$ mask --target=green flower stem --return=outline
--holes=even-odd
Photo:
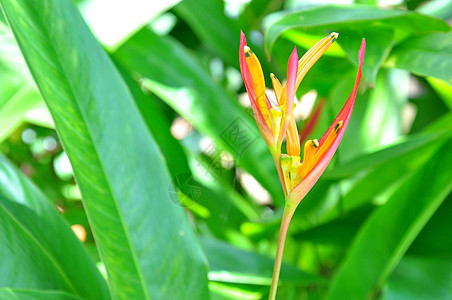
[[[283,215],[278,239],[277,250],[274,267],[271,287],[270,290],[269,300],[275,300],[278,284],[283,255],[284,247],[288,229],[290,222],[295,210],[296,206],[292,205],[290,201],[286,201],[286,205],[285,206]]]

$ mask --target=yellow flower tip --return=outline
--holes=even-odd
[[[247,57],[251,56],[252,52],[253,53],[251,49],[249,48],[251,47],[245,46],[244,47],[245,56]]]
[[[315,139],[311,141],[313,145],[314,148],[318,148],[319,146],[319,141],[316,139]]]
[[[283,100],[282,97],[283,91],[284,89],[281,84],[277,78],[274,74],[275,73],[271,73],[270,76],[275,94],[276,100],[277,98],[278,105],[282,105],[284,104],[282,100]]]
[[[340,35],[336,32],[333,32],[321,40],[310,49],[299,59],[298,64],[298,70],[297,75],[296,86],[295,91],[297,89],[305,75],[313,65],[326,51],[338,37]]]
[[[339,121],[336,125],[334,129],[335,133],[337,134],[340,129],[341,129],[343,125],[343,121],[341,121],[343,120]]]
[[[339,34],[339,33],[334,32],[330,35],[332,38],[332,42],[333,42],[338,38]]]
[[[315,140],[309,140],[305,143],[304,147],[305,151],[312,151],[318,148],[319,147],[319,143],[317,139],[313,139]],[[304,159],[306,159],[305,157]]]

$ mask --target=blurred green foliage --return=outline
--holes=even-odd
[[[260,58],[265,74],[274,73],[283,80],[289,55],[295,43],[300,54],[332,30],[341,33],[338,40],[308,73],[297,92],[297,119],[300,130],[310,119],[310,113],[323,100],[325,104],[310,138],[320,137],[345,103],[356,77],[357,53],[362,37],[368,41],[362,79],[349,127],[331,165],[298,207],[289,230],[277,299],[452,299],[452,111],[452,6],[449,0],[349,1],[345,4],[334,2],[263,0],[241,1],[203,0],[166,1],[40,0],[0,0],[4,15],[0,23],[0,299],[266,299],[268,295],[284,198],[273,162],[252,115],[239,70],[238,57],[240,29],[247,35],[249,45]],[[81,244],[69,226],[79,224],[86,232]]]

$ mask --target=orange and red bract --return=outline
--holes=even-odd
[[[283,88],[272,73],[271,76],[279,105],[272,107],[265,93],[265,84],[260,64],[255,56],[246,44],[245,36],[242,31],[241,35],[239,56],[241,72],[258,127],[272,154],[277,168],[287,201],[292,201],[298,204],[319,178],[331,160],[341,140],[346,129],[352,112],[361,75],[365,49],[365,42],[363,38],[359,55],[359,64],[358,73],[353,91],[343,108],[330,127],[317,144],[316,140],[311,142],[316,151],[305,151],[305,155],[310,153],[309,157],[304,157],[305,161],[300,162],[300,140],[293,115],[293,98],[300,83],[305,74],[327,49],[337,37],[338,33],[333,33],[324,38],[312,48],[298,61],[297,52],[295,48],[289,58],[286,84]],[[285,138],[289,156],[281,153],[281,144]],[[289,159],[286,174],[284,170],[284,159]],[[274,117],[276,110],[281,111],[281,119]],[[292,186],[287,183],[288,179],[297,183]],[[275,132],[279,128],[279,134]],[[259,101],[264,104],[259,105]],[[296,176],[300,177],[293,180]]]
[[[315,184],[326,169],[339,145],[349,123],[361,77],[365,50],[365,42],[363,38],[359,54],[359,63],[358,72],[353,90],[341,111],[320,140],[309,140],[304,145],[303,161],[301,161],[300,148],[301,150],[300,139],[293,112],[293,98],[299,85],[307,72],[337,38],[338,34],[334,32],[321,40],[303,55],[299,61],[296,49],[292,51],[289,59],[286,85],[283,87],[278,79],[271,73],[271,78],[278,105],[272,106],[265,93],[266,88],[263,72],[259,61],[256,56],[246,44],[245,34],[241,33],[239,55],[241,72],[259,130],[268,146],[274,160],[286,200],[279,235],[274,269],[270,291],[269,300],[275,299],[287,231],[292,217],[298,205]],[[281,144],[286,137],[287,154],[281,154]]]

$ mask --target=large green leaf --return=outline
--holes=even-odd
[[[206,71],[194,57],[182,46],[169,38],[159,36],[148,30],[142,30],[118,50],[114,56],[119,61],[142,77],[144,86],[156,94],[203,133],[210,136],[221,150],[225,149],[232,154],[240,166],[246,169],[267,188],[275,200],[282,203],[282,193],[273,161],[266,145],[260,135],[254,121],[239,107],[238,102],[228,95],[224,90],[214,83]],[[206,149],[211,151],[216,149]]]
[[[340,211],[342,212],[351,210],[371,201],[376,201],[387,198],[386,193],[400,184],[404,177],[420,167],[427,162],[442,144],[451,136],[450,132],[443,132],[441,133],[415,136],[404,142],[367,155],[361,156],[351,162],[344,165],[344,169],[351,166],[358,167],[367,167],[358,171],[364,171],[360,173],[356,170],[356,175],[351,186],[347,188],[338,206]],[[362,164],[365,157],[370,164],[366,163]],[[332,213],[337,214],[337,211]]]
[[[445,81],[452,85],[452,75],[450,71],[452,68],[452,32],[446,33],[432,33],[411,38],[396,48],[394,50],[389,59],[388,64],[397,68],[408,70],[419,75],[436,77]]]
[[[274,263],[273,259],[252,252],[239,249],[225,243],[211,239],[203,238],[201,242],[209,262],[211,268],[209,274],[209,279],[215,281],[244,284],[263,285],[270,285]],[[280,278],[283,285],[288,284],[305,285],[325,283],[325,278],[307,273],[289,264],[283,264]]]
[[[443,130],[440,132],[428,133],[414,135],[392,145],[377,151],[361,155],[353,159],[342,164],[337,164],[330,170],[325,173],[324,178],[333,179],[341,179],[346,178],[360,172],[373,169],[373,168],[383,166],[386,164],[393,164],[405,156],[416,157],[418,153],[422,152],[427,148],[450,137],[452,133]]]
[[[171,201],[168,192],[171,182],[157,146],[138,111],[129,91],[108,57],[91,34],[70,0],[24,1],[1,0],[2,7],[39,88],[50,110],[60,137],[73,167],[75,176],[81,191],[85,208],[103,261],[106,267],[110,288],[114,298],[133,299],[203,299],[207,297],[207,272],[204,257],[182,208]]]
[[[450,29],[447,23],[441,20],[410,11],[384,9],[373,6],[360,5],[348,6],[326,5],[324,6],[281,14],[277,16],[268,16],[265,41],[266,48],[270,51],[276,41],[285,31],[297,29],[309,30],[313,32],[322,32],[326,30],[334,31],[337,28],[344,28],[353,25],[358,25],[362,28],[367,27],[372,24],[377,24],[384,29],[390,26],[397,30],[396,35],[396,41],[416,32],[441,31],[449,31]]]
[[[18,170],[7,161],[4,157],[0,156],[0,212],[2,216],[1,239],[0,249],[2,260],[0,267],[2,274],[16,274],[12,276],[0,276],[0,285],[13,288],[23,288],[62,289],[81,296],[87,299],[108,299],[109,297],[107,285],[79,241],[51,204],[33,184]],[[45,264],[38,267],[36,263]]]
[[[300,241],[311,241],[320,244],[330,244],[345,247],[352,241],[352,239],[362,224],[369,215],[374,207],[373,205],[367,205],[353,211],[351,211],[331,221],[309,229],[295,233],[294,238]]]
[[[452,16],[452,2],[444,0],[445,1],[429,1],[423,2],[420,6],[416,8],[416,11],[423,14],[432,16],[440,18],[444,20],[449,20]],[[404,1],[408,2],[408,0]]]
[[[452,174],[449,169],[452,164],[452,140],[450,140],[440,148],[431,160],[409,177],[391,197],[385,205],[375,211],[358,233],[344,262],[339,271],[334,277],[329,294],[329,299],[366,299],[374,297],[385,280],[397,264],[409,246],[433,214],[450,192],[452,188]]]
[[[378,75],[375,88],[367,90],[366,94],[360,98],[354,109],[353,116],[350,122],[350,126],[341,143],[340,156],[341,161],[350,161],[359,156],[363,153],[367,153],[371,151],[393,143],[399,140],[402,135],[402,110],[408,99],[408,94],[409,72],[402,70],[395,70],[381,69]],[[340,108],[347,94],[345,94],[337,100],[337,95],[333,96],[332,100],[340,103]],[[341,91],[336,94],[340,96],[343,92]],[[345,93],[349,92],[345,89]]]
[[[203,42],[204,44],[208,45],[214,55],[219,56],[229,63],[238,67],[237,46],[239,43],[239,29],[232,19],[227,17],[224,13],[224,1],[220,0],[185,0],[175,6],[174,10],[178,15],[188,23]]]
[[[443,299],[452,299],[452,260],[445,258],[415,257],[406,256],[400,263],[388,279],[387,283],[383,289],[381,300],[396,300],[413,299],[420,300]]]
[[[334,31],[341,33],[338,41],[345,52],[356,65],[361,38],[366,38],[367,42],[365,63],[363,69],[363,73],[371,82],[375,82],[378,70],[388,55],[394,42],[398,42],[414,33],[436,31],[449,31],[450,27],[444,21],[431,17],[408,11],[383,9],[372,6],[361,5],[347,6],[328,5],[324,6],[280,14],[270,15],[267,19],[265,42],[266,48],[270,53],[278,37],[286,35],[290,40],[300,32],[317,35],[322,35]]]
[[[76,296],[59,291],[44,291],[38,290],[20,289],[0,288],[0,299],[23,300],[40,300],[44,299],[49,300],[80,300],[81,298],[76,297]]]
[[[450,238],[452,235],[452,218],[450,218],[450,213],[452,210],[452,195],[451,193],[435,213],[408,250],[408,254],[415,255],[427,255],[431,257],[445,258],[452,259],[452,239]]]
[[[426,79],[434,90],[443,101],[446,106],[451,110],[452,110],[452,85],[442,80],[432,77],[427,77]]]

